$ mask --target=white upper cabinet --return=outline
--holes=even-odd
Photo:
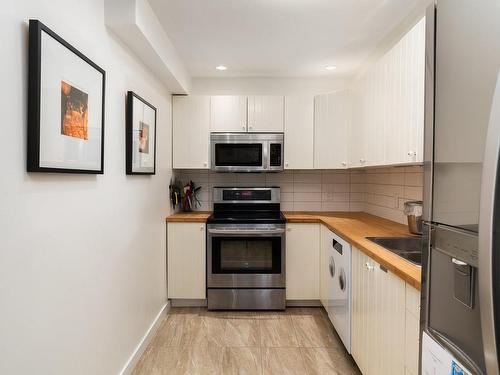
[[[285,100],[284,157],[284,169],[312,169],[314,166],[313,162],[314,158],[314,99],[313,95],[296,95],[292,96],[286,96]]]
[[[425,19],[423,19],[413,27],[385,57],[384,63],[391,74],[389,78],[390,85],[386,89],[387,104],[388,112],[387,123],[386,164],[414,163],[423,161],[424,99],[425,67]]]
[[[210,130],[213,132],[247,132],[247,96],[212,96],[210,99]]]
[[[173,121],[172,148],[173,168],[194,169],[208,169],[210,164],[209,155],[209,139],[210,97],[206,96],[173,96]]]
[[[355,85],[355,107],[353,128],[350,139],[352,149],[350,155],[350,164],[355,167],[417,163],[421,163],[423,159],[424,92],[425,52],[425,19],[422,19],[389,51],[375,63]]]
[[[315,114],[314,125],[314,169],[339,169],[348,168],[348,154],[349,132],[350,122],[352,118],[352,111],[351,94],[349,90],[342,90],[333,93],[315,96],[314,105]]]
[[[284,96],[248,96],[248,125],[247,132],[284,132]]]

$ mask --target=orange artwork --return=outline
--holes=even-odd
[[[66,82],[61,81],[61,134],[67,136],[88,140],[88,94],[72,86]]]

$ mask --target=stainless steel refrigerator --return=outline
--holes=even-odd
[[[500,316],[500,180],[497,184],[500,132],[500,0],[439,0],[427,11],[426,70],[426,103],[424,155],[424,253],[421,315],[423,332],[421,338],[421,374],[499,374],[498,356],[500,347]]]

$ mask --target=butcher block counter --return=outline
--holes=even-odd
[[[421,267],[409,262],[386,249],[365,238],[366,237],[392,237],[411,236],[406,225],[401,224],[369,214],[360,212],[284,212],[287,222],[292,223],[321,223],[351,244],[366,254],[374,260],[419,290],[421,286]]]
[[[389,251],[365,238],[366,237],[391,237],[410,236],[407,226],[369,214],[360,212],[284,212],[287,222],[292,223],[320,223],[324,225],[344,239],[414,287],[420,290],[421,284],[421,267],[415,265]],[[176,213],[166,218],[166,222],[205,222],[212,212],[192,212],[188,213]]]
[[[195,211],[193,212],[181,212],[175,213],[167,217],[166,220],[168,222],[206,222],[208,218],[211,214],[213,212],[207,211]]]

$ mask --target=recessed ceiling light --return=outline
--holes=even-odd
[[[334,65],[329,65],[325,67],[325,69],[331,71],[331,70],[335,70],[337,67]]]
[[[223,65],[220,65],[216,67],[217,70],[222,71],[228,70],[227,69],[227,67]]]

